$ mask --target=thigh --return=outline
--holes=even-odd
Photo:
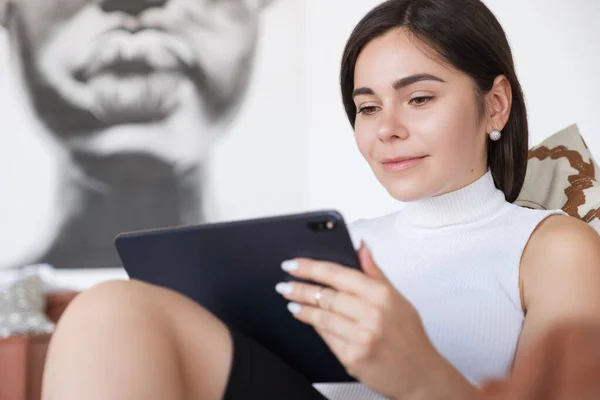
[[[253,340],[230,328],[233,345],[233,360],[229,377],[225,392],[224,400],[280,399],[295,400],[322,400],[326,399],[315,389],[309,381],[274,354]]]
[[[191,300],[175,292],[136,281],[117,281],[103,283],[78,295],[63,314],[51,341],[44,373],[44,399],[186,399],[222,400],[230,369],[233,352],[232,342],[227,327],[209,312]]]

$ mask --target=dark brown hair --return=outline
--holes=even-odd
[[[353,99],[355,65],[360,53],[369,42],[396,28],[402,28],[426,45],[446,62],[458,70],[470,76],[475,82],[480,116],[484,117],[485,109],[484,96],[490,91],[496,78],[502,74],[509,80],[512,90],[512,105],[509,118],[499,142],[488,141],[488,164],[497,187],[504,192],[507,201],[514,202],[520,193],[525,178],[528,152],[528,128],[526,107],[522,90],[516,74],[512,54],[505,33],[495,16],[480,0],[388,0],[370,11],[356,26],[347,43],[343,54],[340,79],[343,102],[350,122],[354,128],[356,109]]]

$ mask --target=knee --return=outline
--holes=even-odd
[[[113,322],[132,313],[148,312],[152,309],[153,299],[154,297],[152,293],[157,290],[150,285],[138,281],[130,280],[116,280],[101,283],[82,292],[73,299],[63,314],[58,325],[65,325],[84,321],[89,324],[90,318],[99,323],[109,320]]]

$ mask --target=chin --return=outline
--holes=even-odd
[[[210,149],[213,138],[203,134],[193,129],[185,131],[180,131],[168,129],[162,124],[150,125],[146,124],[138,125],[124,125],[112,127],[99,132],[93,133],[84,137],[72,138],[67,144],[72,151],[78,153],[83,153],[96,158],[112,158],[116,156],[132,154],[145,155],[167,164],[178,165],[190,165],[197,164],[203,160]]]
[[[403,202],[409,202],[421,200],[425,198],[432,197],[423,192],[421,188],[397,187],[391,188],[386,188],[389,194],[396,200]]]
[[[428,185],[423,173],[408,173],[409,171],[402,172],[397,174],[381,171],[381,175],[378,176],[378,180],[390,195],[393,198],[401,202],[409,202],[423,199],[431,196],[432,191],[428,190]]]

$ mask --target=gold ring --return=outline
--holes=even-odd
[[[321,301],[322,296],[322,292],[324,289],[323,285],[322,287],[321,285],[315,295],[315,302],[317,306],[321,308],[320,299]]]

